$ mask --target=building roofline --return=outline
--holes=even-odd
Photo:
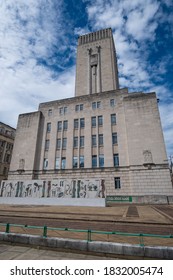
[[[0,121],[0,126],[2,124],[3,125],[10,128],[11,129],[15,130],[17,129],[7,124]]]

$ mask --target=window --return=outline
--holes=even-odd
[[[68,121],[66,119],[63,123],[63,129],[66,130],[68,129]]]
[[[92,109],[101,108],[101,102],[99,101],[97,102],[92,102]]]
[[[85,120],[86,119],[82,118],[80,120],[80,128],[84,128],[85,126]]]
[[[48,159],[46,158],[44,158],[43,168],[45,171],[48,167]]]
[[[110,102],[110,106],[113,107],[115,106],[115,99],[111,99]]]
[[[96,127],[96,117],[92,117],[91,121],[92,119],[92,127]]]
[[[51,130],[51,123],[47,123],[47,132],[48,134]]]
[[[118,167],[119,165],[119,154],[115,154],[113,155],[114,167]]]
[[[117,135],[116,131],[115,133],[112,133],[112,143],[113,145],[118,143]]]
[[[75,111],[78,111],[76,112],[81,111],[83,110],[83,104],[79,104],[75,106]]]
[[[62,106],[60,109],[59,107],[59,114],[62,115],[63,115],[63,111],[64,113],[63,108]]]
[[[61,164],[61,168],[64,169],[66,168],[66,158],[64,157],[62,157]]]
[[[64,107],[64,114],[68,113],[67,112],[67,107]]]
[[[80,168],[84,168],[84,156],[80,156]]]
[[[74,119],[74,129],[78,129],[79,125],[79,123],[78,119]]]
[[[74,144],[73,142],[74,146],[73,144],[74,148],[76,148],[78,147],[78,137],[74,137]]]
[[[103,134],[99,134],[99,139],[98,137],[99,142],[99,146],[103,146]]]
[[[57,126],[59,132],[60,131],[62,130],[62,121],[58,121],[58,128]]]
[[[92,109],[96,109],[97,107],[96,102],[92,102]]]
[[[116,114],[111,114],[111,125],[115,125],[116,123]]]
[[[60,159],[61,158],[57,157],[55,159],[55,169],[60,169]]]
[[[52,114],[52,109],[49,109],[48,112],[48,116],[51,116]]]
[[[67,138],[63,138],[62,141],[62,149],[66,149],[67,145]]]
[[[59,109],[59,114],[61,115],[65,115],[67,112],[67,107],[62,107],[60,108]]]
[[[59,138],[58,137],[56,145],[56,149],[61,149],[61,139]]]
[[[73,158],[73,168],[77,168],[78,166],[78,159],[75,155]]]
[[[92,147],[96,146],[97,145],[96,136],[97,135],[92,135]]]
[[[80,110],[80,106],[78,105],[75,106],[75,111],[79,111]]]
[[[97,157],[98,156],[94,155],[92,157],[92,168],[98,167],[97,166]]]
[[[103,116],[98,116],[98,125],[101,126],[103,125]]]
[[[80,147],[84,147],[84,136],[80,136]]]
[[[97,103],[97,108],[101,108],[101,102],[99,100]]]
[[[114,179],[115,189],[120,189],[121,187],[120,177],[115,177]]]
[[[102,155],[99,155],[99,167],[104,167],[104,155],[100,154]]]
[[[50,140],[46,140],[45,143],[45,150],[49,150],[49,148]]]

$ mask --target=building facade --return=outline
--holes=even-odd
[[[8,181],[1,184],[1,196],[17,196],[22,197],[35,195],[39,197],[44,196],[80,198],[87,198],[96,197],[116,201],[129,201],[137,203],[160,203],[173,202],[173,192],[162,130],[156,94],[153,92],[149,93],[135,92],[129,93],[127,88],[119,89],[118,73],[115,48],[111,29],[106,29],[78,37],[75,96],[71,98],[41,103],[37,112],[19,115],[13,154],[9,172]],[[40,186],[41,193],[37,190],[33,191],[34,187]],[[7,186],[10,191],[5,191]]]
[[[12,153],[14,141],[15,135],[15,129],[4,123],[0,122],[0,183],[2,180],[6,180],[8,176],[8,173],[10,165]]]

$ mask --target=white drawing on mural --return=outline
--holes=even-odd
[[[2,181],[0,188],[0,197],[17,197],[24,198],[28,197],[35,198],[47,198],[51,197],[64,198],[105,198],[105,180],[96,180],[92,179],[88,180],[80,179],[82,180],[72,180],[59,179],[55,180],[49,181],[44,180],[44,181],[40,180],[22,181]]]

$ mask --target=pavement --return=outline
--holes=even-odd
[[[34,248],[25,246],[13,245],[6,244],[2,243],[0,243],[0,260],[106,260],[117,259],[115,258],[107,257],[98,255],[97,257],[96,255],[82,254],[69,252],[65,252],[45,249]]]
[[[39,217],[46,218],[61,219],[65,218],[70,220],[81,219],[84,221],[102,221],[108,222],[109,220],[119,222],[127,222],[144,223],[147,227],[147,223],[155,225],[170,226],[170,231],[172,231],[173,219],[173,205],[158,206],[156,205],[130,205],[120,204],[112,205],[106,208],[100,207],[59,206],[42,206],[28,205],[24,206],[18,205],[6,205],[0,204],[0,222],[7,217],[11,215],[17,218],[17,216],[22,216],[25,222],[25,217]],[[56,251],[38,248],[34,248],[28,247],[23,246],[0,243],[0,260],[15,260],[19,259],[28,260],[42,260],[46,259],[51,260],[61,260],[66,259],[70,260],[87,259],[110,259],[112,258],[99,255],[95,256],[86,254],[80,254],[76,252]],[[169,244],[168,246],[173,246],[173,244]],[[169,242],[166,239],[165,242]],[[167,246],[168,244],[162,244]]]

